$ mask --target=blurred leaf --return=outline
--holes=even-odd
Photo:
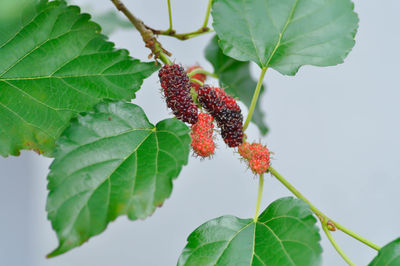
[[[11,20],[4,24],[0,24],[0,154],[4,156],[10,155],[18,155],[21,149],[33,149],[50,157],[55,146],[55,141],[68,125],[71,118],[79,112],[90,110],[94,105],[106,99],[129,100],[135,97],[135,92],[139,90],[143,80],[159,68],[152,63],[143,63],[138,60],[132,60],[126,50],[116,50],[113,43],[107,42],[105,36],[100,34],[100,27],[89,20],[90,16],[86,14],[80,14],[80,9],[75,6],[68,6],[62,1],[55,1],[48,3],[44,1],[36,1],[36,7],[24,11],[17,20]]]
[[[288,265],[320,265],[322,249],[319,243],[320,239],[318,229],[315,225],[316,220],[307,204],[301,200],[288,197],[279,199],[269,205],[256,222],[252,219],[242,219],[232,216],[223,216],[205,223],[195,230],[188,238],[188,243],[180,257],[178,265],[195,266],[200,265],[204,266],[211,265],[234,265],[238,266],[259,265],[279,266]]]
[[[214,28],[220,40],[220,45],[224,53],[229,56],[241,61],[255,61],[261,68],[271,67],[285,75],[295,75],[301,65],[329,66],[341,63],[355,44],[354,38],[358,25],[358,16],[353,10],[353,3],[349,0],[216,0],[213,4],[212,12]]]
[[[207,46],[205,52],[205,58],[214,66],[214,71],[218,76],[220,82],[220,86],[224,88],[229,93],[237,97],[249,108],[255,88],[256,88],[257,82],[251,77],[250,70],[250,63],[238,61],[223,54],[218,45],[218,38],[215,36]],[[268,129],[264,121],[264,114],[261,109],[259,103],[255,109],[253,114],[252,121],[256,124],[263,135],[267,133]],[[264,85],[261,89],[260,97],[263,95]]]
[[[121,215],[127,215],[130,220],[143,219],[152,214],[158,206],[162,205],[165,199],[172,193],[172,180],[177,177],[183,165],[187,164],[191,141],[188,126],[176,119],[167,119],[160,122],[155,126],[150,124],[142,109],[138,106],[133,104],[117,102],[110,103],[99,103],[93,112],[79,116],[63,134],[59,139],[54,161],[50,167],[48,188],[49,192],[47,204],[48,217],[59,238],[59,247],[48,256],[56,256],[82,244],[90,238],[104,231],[110,221],[114,220]]]
[[[130,22],[125,19],[122,19],[115,10],[111,10],[104,13],[98,14],[93,15],[93,20],[100,24],[102,28],[102,32],[107,35],[108,35],[112,33],[119,28],[124,28],[135,29]]]
[[[369,266],[396,266],[400,265],[400,238],[397,238],[397,239],[384,246],[379,252],[377,256],[373,259]]]

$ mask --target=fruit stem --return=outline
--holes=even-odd
[[[134,16],[120,0],[111,0],[115,7],[125,15],[133,25],[137,29],[141,35],[146,47],[150,49],[155,59],[160,59],[163,63],[168,64],[172,64],[170,60],[169,60],[167,56],[171,56],[171,54],[163,48],[154,35],[153,31],[146,26],[141,20]]]
[[[310,207],[310,208],[316,215],[320,220],[321,224],[326,226],[330,225],[333,226],[333,231],[336,227],[338,229],[368,246],[378,251],[382,248],[363,237],[355,233],[343,226],[331,219],[318,209],[305,197],[293,186],[282,176],[273,168],[270,166],[268,169],[272,176],[273,176],[277,179],[297,197],[301,199],[307,203]]]
[[[168,4],[168,8],[169,20],[169,27],[167,31],[170,32],[174,31],[173,30],[172,15],[171,9],[171,5],[170,0],[167,0]]]
[[[261,174],[259,176],[258,193],[256,206],[254,218],[254,222],[256,222],[258,219],[259,213],[261,202],[263,190],[263,186],[264,176],[265,175]]]
[[[243,127],[243,131],[245,131],[247,128],[250,122],[256,105],[258,100],[262,85],[265,74],[268,68],[269,67],[263,67],[257,85],[255,89],[249,110],[246,120]]]
[[[191,77],[195,75],[196,74],[204,74],[208,76],[215,77],[213,78],[218,78],[218,75],[207,71],[202,68],[197,68],[188,73],[188,77]]]
[[[348,265],[355,266],[355,265],[344,252],[339,246],[337,242],[335,240],[327,227],[327,225],[323,224],[322,223],[322,227],[329,240],[333,246],[340,255],[348,264]]]
[[[172,63],[168,57],[163,53],[159,53],[158,57],[163,63],[168,65],[172,65]]]
[[[206,28],[207,27],[210,13],[212,4],[212,0],[209,0],[206,13],[204,21],[202,28]]]
[[[191,83],[192,82],[199,84],[201,86],[202,86],[205,84],[199,80],[194,78],[191,78],[189,79]]]

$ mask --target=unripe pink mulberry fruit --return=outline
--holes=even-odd
[[[192,143],[191,144],[193,151],[198,155],[202,157],[208,157],[214,153],[215,148],[215,144],[213,140],[213,117],[205,113],[199,113],[197,123],[191,126],[192,131],[191,132]]]
[[[191,88],[188,76],[182,67],[176,64],[172,65],[164,65],[159,72],[159,76],[160,80],[168,107],[172,109],[174,115],[179,119],[183,121],[191,124],[195,124],[198,119],[198,109],[193,100],[190,92]]]
[[[246,142],[239,146],[238,151],[241,156],[245,159],[246,159],[251,170],[256,174],[260,174],[265,173],[270,165],[270,153],[267,147],[261,144],[257,143],[253,143],[251,144]]]
[[[241,113],[241,110],[236,101],[232,96],[227,94],[219,88],[215,88],[205,85],[198,89],[198,95],[197,99],[200,104],[214,117],[217,122],[217,126],[221,128],[221,134],[224,141],[229,147],[236,147],[240,145],[243,141],[243,117]]]
[[[207,77],[205,74],[201,73],[198,73],[194,75],[193,74],[192,78],[196,79],[204,83]],[[197,65],[196,65],[188,68],[186,72],[189,73],[196,69],[201,69],[201,67]],[[200,84],[193,82],[191,82],[191,86],[197,91],[200,86]]]

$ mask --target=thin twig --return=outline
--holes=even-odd
[[[268,67],[263,67],[259,79],[252,98],[251,104],[249,108],[248,114],[243,127],[243,131],[245,131],[250,123],[254,111],[260,94],[262,85],[263,85],[263,80]]]
[[[296,196],[296,197],[301,199],[307,203],[310,207],[310,208],[316,215],[320,220],[321,224],[326,225],[329,230],[334,231],[338,229],[368,246],[378,251],[382,248],[365,238],[359,235],[338,223],[330,218],[317,208],[304,196],[291,184],[281,175],[273,168],[270,166],[268,169],[270,173]]]
[[[328,229],[327,225],[322,223],[321,226],[332,245],[342,258],[346,261],[348,265],[352,266],[356,266],[355,265],[350,259],[344,252],[337,243],[331,234],[329,229]]]
[[[171,5],[170,0],[168,0],[168,6],[169,22],[169,26],[168,31],[172,31],[173,29],[172,18]]]
[[[163,48],[154,35],[153,31],[147,28],[143,22],[132,14],[123,3],[119,0],[111,0],[118,10],[122,12],[130,21],[134,26],[140,33],[144,42],[146,47],[152,51],[152,55],[155,59],[159,59],[166,64],[171,64],[171,62],[167,56],[171,56],[172,54]]]
[[[156,35],[161,35],[168,36],[184,41],[203,34],[214,32],[214,30],[207,27],[201,28],[195,31],[186,33],[176,33],[175,30],[157,30],[149,26],[145,25],[146,28],[150,30]]]
[[[178,33],[173,29],[172,22],[171,7],[170,0],[168,0],[169,22],[170,27],[166,30],[157,30],[146,25],[145,26],[145,27],[153,32],[153,34],[173,37],[183,41],[186,40],[193,38],[206,33],[214,32],[214,30],[208,27],[208,22],[212,4],[213,0],[209,0],[205,17],[203,24],[198,30],[192,32],[184,33]]]
[[[209,0],[206,13],[204,21],[202,28],[206,28],[207,27],[210,13],[213,0]]]

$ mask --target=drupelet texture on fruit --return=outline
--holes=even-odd
[[[213,120],[214,120],[212,116],[208,114],[204,113],[199,113],[198,118],[198,122],[191,126],[191,137],[192,141],[191,145],[194,152],[198,155],[202,157],[208,157],[214,154],[215,148],[215,144],[213,138],[213,127],[214,129]]]
[[[167,105],[172,110],[174,115],[179,119],[183,121],[191,124],[195,124],[198,119],[198,109],[193,101],[191,93],[190,94],[191,86],[187,74],[183,68],[176,64],[171,65],[165,65],[160,69],[159,74],[161,85],[163,89],[164,94]]]
[[[241,113],[241,110],[236,101],[232,96],[227,94],[222,90],[218,88],[211,87],[207,85],[203,85],[198,90],[198,95],[197,99],[200,104],[214,117],[217,122],[218,127],[221,128],[221,134],[224,141],[229,147],[236,147],[240,145],[243,141],[243,117]]]
[[[253,143],[251,144],[247,142],[246,142],[242,144],[241,144],[238,149],[239,154],[245,159],[246,159],[251,170],[256,174],[260,174],[265,173],[270,165],[270,153],[267,147],[259,143]]]

